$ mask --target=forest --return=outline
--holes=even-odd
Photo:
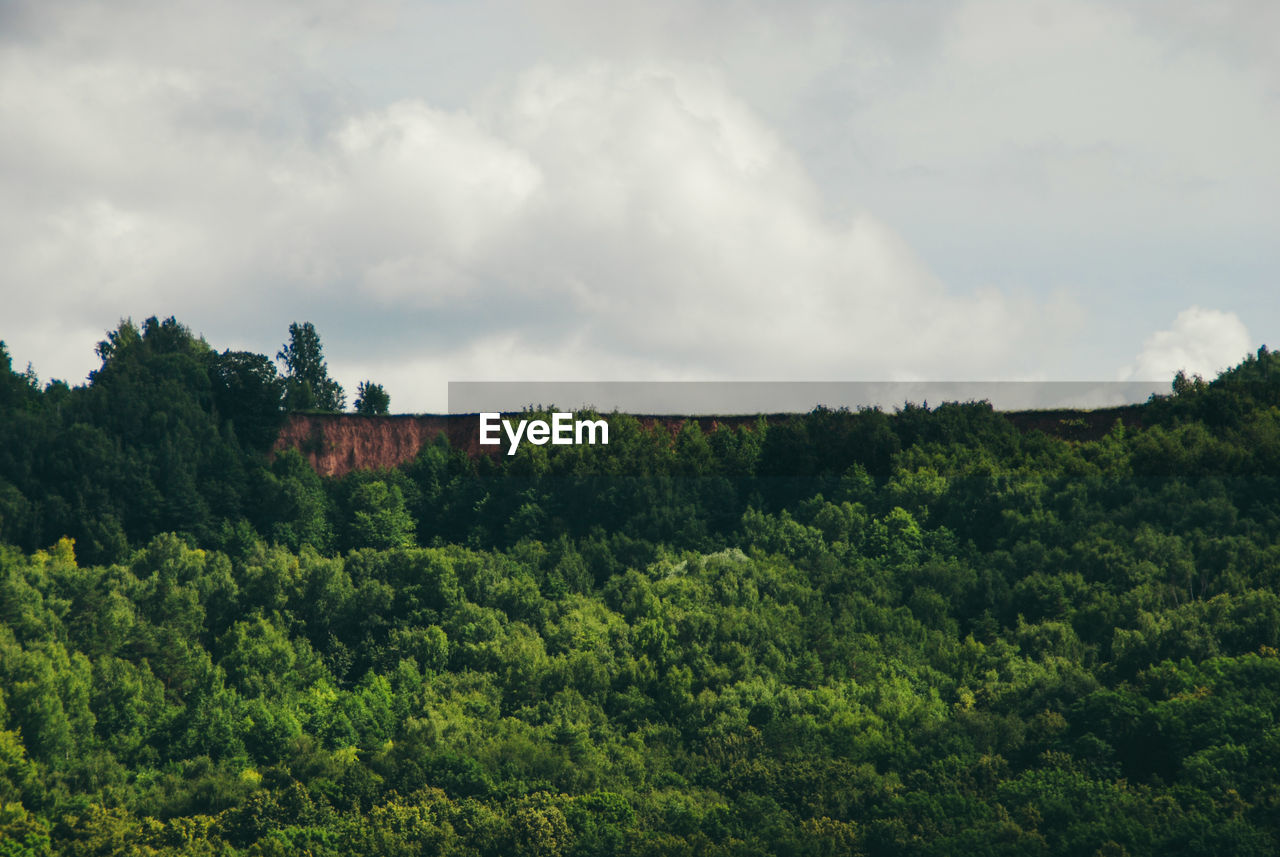
[[[706,855],[1277,855],[1280,841],[1280,357],[1264,348],[1211,381],[1180,375],[1141,408],[1141,428],[1119,422],[1096,441],[1020,431],[985,401],[853,410],[820,408],[782,421],[703,431],[694,420],[672,429],[609,413],[610,445],[521,446],[514,456],[468,456],[442,439],[399,468],[320,478],[299,451],[270,452],[287,412],[345,407],[308,324],[277,357],[214,348],[174,318],[122,324],[97,346],[102,366],[77,387],[17,370],[0,344],[0,855]],[[386,413],[387,392],[366,381],[360,405]]]

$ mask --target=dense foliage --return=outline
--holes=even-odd
[[[172,320],[119,329],[100,346],[103,366],[83,388],[40,384],[0,352],[0,542],[0,662],[0,854],[462,854],[469,855],[750,854],[1271,855],[1280,850],[1280,359],[1264,350],[1210,384],[1179,377],[1173,395],[1145,405],[1142,430],[1120,425],[1091,443],[1020,433],[983,402],[855,413],[820,410],[784,423],[703,432],[692,422],[673,432],[614,414],[609,447],[523,447],[512,459],[470,458],[440,442],[400,469],[321,480],[297,452],[267,458],[286,390],[265,357],[212,350]]]

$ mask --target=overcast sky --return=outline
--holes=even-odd
[[[746,380],[869,381],[1035,379],[1102,381],[1169,378],[1178,367],[1210,375],[1277,337],[1280,287],[1280,3],[1258,2],[796,2],[369,2],[0,2],[0,331],[18,367],[77,383],[98,365],[92,346],[123,317],[176,316],[215,346],[276,354],[292,321],[314,321],[334,375],[350,393],[365,377],[384,383],[396,411],[443,410],[448,380]]]

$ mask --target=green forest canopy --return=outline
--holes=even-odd
[[[1084,443],[1018,431],[984,402],[850,412],[820,409],[782,423],[704,432],[692,421],[671,432],[615,413],[609,447],[524,447],[511,459],[470,458],[440,441],[400,468],[322,480],[296,451],[269,457],[287,392],[266,356],[214,350],[171,318],[113,332],[87,385],[40,384],[0,352],[0,580],[0,855],[33,854],[1061,854],[1273,854],[1280,850],[1280,541],[1280,361],[1264,349],[1209,383],[1185,379],[1143,407],[1141,423]]]

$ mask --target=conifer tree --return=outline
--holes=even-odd
[[[286,367],[286,403],[289,410],[313,410],[339,412],[345,408],[345,392],[340,385],[329,377],[320,339],[312,323],[307,322],[300,324],[295,322],[289,326],[290,340],[276,356]]]

